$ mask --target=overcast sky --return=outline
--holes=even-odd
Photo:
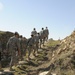
[[[14,32],[16,31],[23,35],[24,36],[28,38],[30,37],[31,31],[34,29],[32,28],[37,28],[35,29],[39,32],[43,26],[45,28],[47,26],[49,30],[50,36],[49,34],[49,38],[58,39],[59,39],[59,36],[61,40],[62,39],[71,34],[72,32],[75,28],[75,0],[0,0],[0,30],[5,31],[10,31]]]

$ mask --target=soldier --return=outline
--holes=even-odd
[[[13,64],[15,66],[17,66],[18,60],[18,54],[20,56],[21,55],[20,50],[20,43],[18,37],[19,39],[19,35],[16,31],[13,37],[9,37],[11,38],[9,39],[6,46],[7,50],[9,53],[11,57],[10,66],[10,70],[14,70],[12,68]]]
[[[32,32],[31,31],[31,35],[35,36],[37,33],[36,29],[34,28]]]
[[[42,30],[40,32],[40,47],[41,49],[41,45],[42,43],[44,47],[45,36],[45,32],[43,27]]]
[[[35,40],[34,39],[34,35],[31,35],[31,39],[30,37],[27,42],[28,50],[28,60],[30,60],[31,51],[32,52],[33,52]]]
[[[40,36],[38,32],[36,36],[34,36],[35,44],[34,55],[37,53],[38,53],[39,44]],[[36,52],[36,53],[35,54],[35,52]]]
[[[20,45],[21,55],[20,59],[23,60],[23,38],[21,34],[19,37]]]
[[[26,52],[27,40],[24,36],[22,39],[22,44],[23,52],[23,56],[26,56]]]
[[[45,39],[47,42],[49,33],[48,27],[46,27],[45,32]]]

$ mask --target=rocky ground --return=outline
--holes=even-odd
[[[51,73],[52,72],[57,74],[55,75],[75,75],[75,31],[73,31],[71,35],[66,37],[65,39],[61,40],[60,46],[55,50],[57,51],[54,51],[52,60],[49,62],[53,62],[49,65],[53,65],[52,69],[51,67],[47,75],[50,75]]]
[[[49,48],[45,45],[43,48],[39,49],[39,52],[37,56],[35,57],[31,56],[31,60],[30,61],[26,61],[26,57],[25,56],[25,60],[20,62],[20,64],[17,68],[16,66],[16,70],[15,75],[39,75],[41,72],[46,71],[50,69],[50,61],[52,57],[53,47],[49,47]]]
[[[50,68],[50,62],[52,58],[52,55],[54,48],[58,48],[58,45],[54,42],[56,41],[50,41],[54,43],[52,45],[52,43],[48,43],[49,41],[45,43],[45,46],[38,50],[39,52],[37,56],[35,58],[32,54],[31,56],[31,60],[29,61],[26,60],[27,57],[25,56],[23,61],[19,61],[19,64],[16,68],[15,66],[15,70],[14,75],[38,75],[42,72],[44,71],[48,71]],[[11,71],[9,74],[8,73],[6,74],[6,72],[10,72],[9,71],[5,71],[3,75],[8,75],[7,74],[9,75],[10,75]],[[8,68],[4,68],[4,70],[8,70]],[[50,44],[51,46],[48,45]]]
[[[70,36],[68,36],[62,40],[55,40],[57,41],[50,39],[47,43],[46,41],[45,46],[40,49],[39,48],[39,52],[37,56],[36,57],[32,56],[30,57],[33,58],[29,61],[26,60],[27,56],[26,58],[25,56],[23,61],[19,61],[19,65],[15,68],[16,72],[14,72],[14,75],[75,75],[75,32],[74,30]]]

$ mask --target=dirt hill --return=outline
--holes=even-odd
[[[8,40],[12,35],[13,37],[13,33],[8,31],[3,32],[5,31],[0,31],[0,40],[2,44],[2,50],[6,49],[6,44]]]
[[[40,50],[39,48],[39,52],[37,56],[35,57],[31,56],[31,60],[29,61],[26,60],[27,57],[25,56],[23,61],[19,61],[19,65],[18,63],[17,67],[15,67],[16,73],[15,71],[14,75],[75,75],[75,31],[73,31],[71,35],[66,37],[65,39],[61,40],[55,40],[51,39],[47,42],[45,43],[45,47],[44,45]],[[40,74],[43,72],[48,73],[46,74]]]
[[[50,75],[52,72],[56,74],[57,75],[75,75],[75,30],[74,33],[73,31],[71,35],[66,37],[65,39],[61,40],[60,46],[56,49],[55,50],[53,53],[52,58],[50,62],[51,64],[49,65],[51,65],[49,73],[46,75]]]

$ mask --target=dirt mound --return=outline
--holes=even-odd
[[[15,69],[16,70],[15,75],[39,75],[44,73],[41,73],[45,71],[46,74],[47,72],[49,73],[45,75],[75,75],[75,30],[71,35],[66,37],[65,39],[61,40],[50,40],[47,42],[46,42],[44,47],[40,49],[39,48],[39,52],[38,55],[29,61],[26,60],[26,57],[24,57],[24,61],[20,62],[22,63],[18,65]]]
[[[56,73],[58,75],[75,75],[75,30],[74,33],[73,31],[71,35],[66,37],[66,38],[62,40],[59,47],[58,46],[58,50],[57,48],[53,53],[53,56],[51,62],[50,66],[51,65],[53,65],[50,69],[49,73],[46,75],[50,75],[52,71],[53,72]]]
[[[13,37],[13,33],[8,31],[4,32],[5,31],[0,31],[0,40],[2,44],[2,50],[6,49],[6,44],[8,40],[12,35]]]
[[[1,59],[2,63],[1,61],[2,65],[2,67],[4,67],[8,64],[9,60],[8,55],[5,54],[6,48],[6,44],[8,40],[12,35],[13,37],[13,33],[8,31],[4,32],[5,31],[0,31],[0,44],[1,42],[0,46],[2,47],[1,50],[2,50],[1,53],[2,61]]]

